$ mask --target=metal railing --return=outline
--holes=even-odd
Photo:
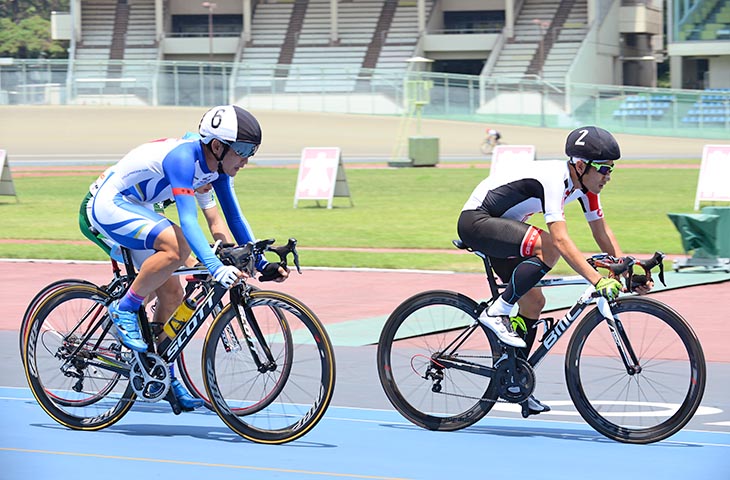
[[[68,74],[70,63],[66,60],[13,60],[0,63],[0,105],[53,104],[97,104],[171,106],[205,106],[233,102],[252,109],[310,111],[390,115],[402,115],[407,111],[403,85],[414,75],[430,84],[429,103],[422,107],[423,118],[440,118],[490,123],[569,128],[583,124],[597,124],[616,132],[673,136],[727,139],[730,135],[730,91],[679,90],[572,83],[568,86],[559,83],[549,84],[536,77],[473,76],[427,72],[407,72],[405,64],[402,70],[280,65],[265,65],[225,62],[121,61],[123,75],[120,79],[105,76],[112,62],[93,62],[75,61],[73,75]]]

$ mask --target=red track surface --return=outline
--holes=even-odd
[[[284,291],[300,299],[315,311],[325,325],[390,314],[406,297],[425,290],[442,289],[458,291],[476,299],[483,298],[486,290],[483,274],[465,274],[383,271],[305,270],[302,275],[293,274],[284,284],[263,284],[263,288],[272,288]],[[112,276],[109,264],[85,263],[28,262],[0,261],[0,290],[3,300],[3,314],[0,318],[0,329],[17,330],[25,310],[32,297],[44,286],[56,280],[67,278],[81,278],[100,284],[107,283]],[[730,282],[725,282],[660,292],[652,295],[657,299],[670,305],[688,320],[700,338],[708,361],[719,362],[730,362],[730,349],[727,344],[730,337],[730,323],[727,318],[725,301],[730,297]]]

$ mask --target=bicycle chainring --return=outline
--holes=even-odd
[[[508,360],[498,362],[494,378],[498,383],[498,389],[499,397],[511,403],[517,403],[524,402],[533,393],[535,386],[535,377],[534,370],[528,362],[520,358],[515,358],[516,372],[513,374],[510,369]]]
[[[130,384],[139,401],[146,402],[156,402],[164,398],[167,394],[169,390],[171,381],[169,368],[166,362],[157,354],[134,352],[134,356],[130,370]]]

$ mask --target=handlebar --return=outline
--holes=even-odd
[[[623,275],[625,279],[627,289],[633,291],[638,287],[644,285],[652,280],[651,270],[659,266],[658,278],[665,287],[663,259],[665,258],[665,254],[657,251],[651,258],[644,260],[638,260],[633,257],[629,256],[618,258],[605,254],[595,255],[586,260],[595,269],[603,268],[609,270],[609,275],[615,279]],[[635,274],[633,268],[639,266],[643,271],[643,273]]]
[[[241,246],[237,246],[230,244],[222,244],[217,248],[216,253],[224,264],[233,266],[253,277],[256,272],[256,265],[257,259],[267,251],[275,253],[279,258],[280,265],[285,268],[287,267],[288,255],[292,254],[294,264],[298,273],[301,273],[298,251],[296,250],[297,240],[291,237],[285,245],[274,247],[275,239],[268,239],[251,242]]]

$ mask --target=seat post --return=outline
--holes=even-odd
[[[489,257],[486,254],[481,255],[484,265],[489,287],[491,292],[492,298],[495,299],[500,294],[499,290]]]

